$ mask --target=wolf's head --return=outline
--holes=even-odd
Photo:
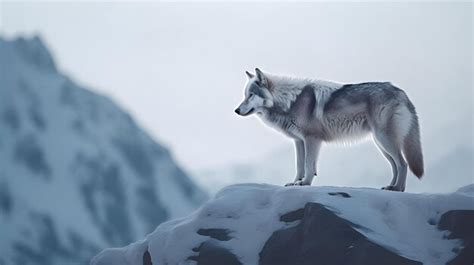
[[[238,115],[245,116],[255,113],[261,113],[265,111],[265,109],[273,107],[273,97],[270,90],[271,86],[271,82],[263,72],[257,68],[255,70],[255,74],[250,73],[246,70],[246,74],[248,78],[245,88],[244,94],[245,98],[235,111]]]

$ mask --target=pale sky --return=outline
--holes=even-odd
[[[472,3],[395,3],[387,4],[365,3],[278,3],[224,3],[90,3],[27,2],[11,3],[1,1],[0,6],[0,32],[8,36],[39,33],[51,49],[60,68],[80,84],[110,96],[123,107],[156,139],[170,148],[177,159],[187,168],[195,170],[255,159],[291,143],[288,139],[261,124],[256,117],[240,118],[232,112],[243,97],[244,71],[259,67],[265,71],[346,82],[389,81],[406,90],[418,109],[425,134],[439,130],[443,124],[461,122],[461,118],[468,117],[467,130],[472,130],[472,50],[473,44]]]

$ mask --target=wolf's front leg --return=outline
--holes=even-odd
[[[295,146],[296,166],[296,176],[293,182],[287,184],[284,186],[292,186],[301,181],[304,177],[304,172],[305,154],[304,143],[302,140],[296,139],[295,142]]]
[[[321,145],[321,140],[317,138],[313,137],[308,137],[304,139],[305,154],[304,173],[304,177],[301,183],[297,183],[300,185],[311,185],[313,179],[316,174],[316,165]]]

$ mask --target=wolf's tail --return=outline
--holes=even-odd
[[[409,102],[408,107],[413,116],[412,119],[412,123],[409,131],[403,142],[403,152],[408,164],[410,169],[420,180],[423,175],[424,171],[424,166],[423,157],[420,138],[420,131],[418,119],[413,103]]]

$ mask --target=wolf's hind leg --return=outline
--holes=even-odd
[[[377,132],[375,135],[376,140],[381,146],[384,151],[389,154],[395,164],[397,173],[394,185],[392,180],[392,184],[384,188],[388,190],[403,191],[405,190],[406,177],[407,173],[407,165],[403,157],[400,149],[400,145],[399,145],[394,137],[392,137],[384,132]]]
[[[390,155],[390,154],[385,151],[379,142],[375,139],[374,138],[377,147],[378,147],[379,150],[390,164],[391,165],[392,173],[392,179],[390,185],[390,186],[394,186],[396,182],[398,173],[397,171],[397,167],[394,160],[393,159]]]

